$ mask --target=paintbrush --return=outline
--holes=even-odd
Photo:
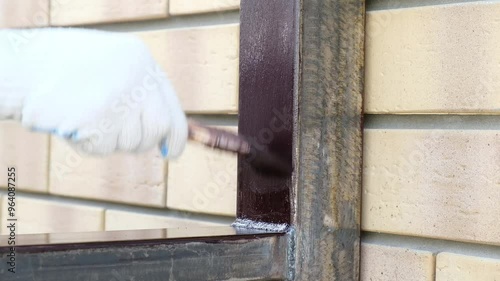
[[[242,136],[226,130],[204,126],[192,121],[189,121],[188,128],[189,133],[188,138],[193,141],[200,143],[208,147],[230,152],[236,153],[243,156],[245,161],[247,161],[253,169],[262,174],[273,176],[285,177],[290,175],[292,171],[291,163],[289,163],[275,154],[268,151],[260,150],[254,146]]]

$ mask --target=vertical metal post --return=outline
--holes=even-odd
[[[238,186],[238,217],[259,221],[275,223],[291,223],[290,256],[291,280],[359,280],[359,259],[362,153],[362,112],[365,4],[363,0],[271,0],[265,1],[241,0],[240,88],[240,133],[255,138],[259,145],[280,153],[287,159],[293,160],[294,172],[292,178],[278,179],[255,174],[243,160],[239,159]],[[270,125],[280,117],[285,130],[269,133]]]
[[[243,0],[241,4],[240,45],[240,87],[239,110],[239,133],[249,137],[257,148],[271,150],[292,163],[293,115],[293,99],[295,88],[294,80],[295,72],[296,36],[295,31],[298,27],[294,1],[284,0],[263,1]],[[290,224],[291,220],[290,198],[291,176],[283,178],[259,173],[252,169],[245,159],[240,157],[238,163],[238,217],[255,221]]]
[[[365,4],[363,0],[303,0],[300,14],[302,25],[300,31],[300,65],[298,81],[295,151],[297,152],[295,162],[296,170],[293,192],[295,198],[293,209],[293,225],[296,230],[295,239],[295,280],[331,280],[343,281],[359,279],[359,263],[362,161],[362,104],[364,73],[364,38]]]

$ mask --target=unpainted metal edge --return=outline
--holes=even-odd
[[[297,194],[298,176],[300,172],[299,157],[299,145],[300,139],[299,137],[300,123],[296,121],[299,120],[299,100],[301,89],[300,77],[302,72],[301,52],[302,44],[303,21],[301,16],[303,8],[303,0],[294,1],[295,8],[294,17],[295,17],[294,21],[297,26],[294,27],[295,31],[294,62],[294,83],[292,96],[293,102],[293,107],[292,111],[294,123],[293,121],[292,150],[293,148],[292,159],[294,170],[291,180],[290,197],[290,208],[292,225],[289,228],[288,234],[287,275],[288,280],[296,280],[296,266],[297,260],[296,255],[297,251],[296,247],[297,239],[295,224],[297,217],[296,207],[298,206],[298,198]]]

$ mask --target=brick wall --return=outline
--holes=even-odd
[[[367,5],[365,128],[362,226],[363,230],[361,272],[362,280],[500,280],[500,165],[500,78],[500,2],[438,0],[408,1],[372,0]],[[4,171],[7,163],[18,166],[19,184],[22,194],[19,198],[20,231],[25,233],[230,224],[235,211],[235,159],[191,144],[179,162],[166,164],[155,154],[139,156],[121,155],[102,160],[80,158],[59,140],[38,134],[29,133],[11,124],[2,124],[0,131],[0,162]],[[2,1],[0,8],[0,25],[16,27],[39,25],[85,25],[91,28],[134,33],[145,40],[171,77],[190,116],[212,125],[236,129],[238,72],[238,1],[172,0],[168,1],[119,1],[49,0],[43,1]],[[198,97],[208,95],[211,101],[200,103]],[[0,210],[4,224],[5,195]],[[0,173],[0,182],[6,182],[5,173]]]
[[[401,1],[374,0],[368,2],[366,48],[365,97],[365,121],[362,227],[363,231],[362,258],[362,280],[483,281],[500,280],[500,117],[500,2],[439,0]]]
[[[195,227],[228,225],[234,220],[236,205],[236,157],[210,150],[198,145],[189,144],[183,156],[178,161],[166,163],[156,151],[138,155],[119,154],[108,158],[96,158],[78,154],[60,139],[42,134],[28,132],[14,122],[0,122],[0,175],[0,210],[0,234],[5,232],[7,201],[5,194],[7,166],[16,166],[18,179],[17,214],[19,221],[18,233],[42,233],[176,227]],[[182,106],[192,118],[211,125],[233,130],[237,129],[239,33],[239,1],[233,0],[125,0],[29,0],[23,1],[8,0],[0,2],[0,28],[15,28],[57,26],[82,26],[88,28],[133,33],[145,41],[158,61],[168,74],[180,96]],[[29,37],[37,35],[27,29],[24,43],[29,44]]]

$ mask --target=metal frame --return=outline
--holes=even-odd
[[[247,160],[240,158],[238,162],[238,218],[233,227],[181,231],[172,229],[68,234],[19,235],[16,250],[17,274],[6,272],[6,255],[10,252],[6,236],[0,236],[0,279],[7,280],[263,280],[359,280],[360,215],[362,156],[362,103],[364,47],[364,0],[270,0],[266,1],[242,0],[241,5],[239,130],[261,149],[270,149],[293,163],[294,171],[290,177],[277,177],[256,172],[250,166]]]
[[[114,280],[118,281],[133,280],[227,280],[234,278],[241,280],[283,280],[287,270],[282,266],[287,260],[286,250],[287,239],[284,234],[268,233],[261,231],[242,230],[236,231],[231,226],[211,229],[192,229],[187,232],[176,230],[157,231],[152,230],[114,231],[107,232],[60,234],[50,237],[50,243],[40,243],[41,235],[26,235],[34,242],[24,241],[25,246],[17,247],[16,252],[17,269],[15,274],[8,272],[1,272],[2,280],[52,280],[56,281],[81,280]]]

